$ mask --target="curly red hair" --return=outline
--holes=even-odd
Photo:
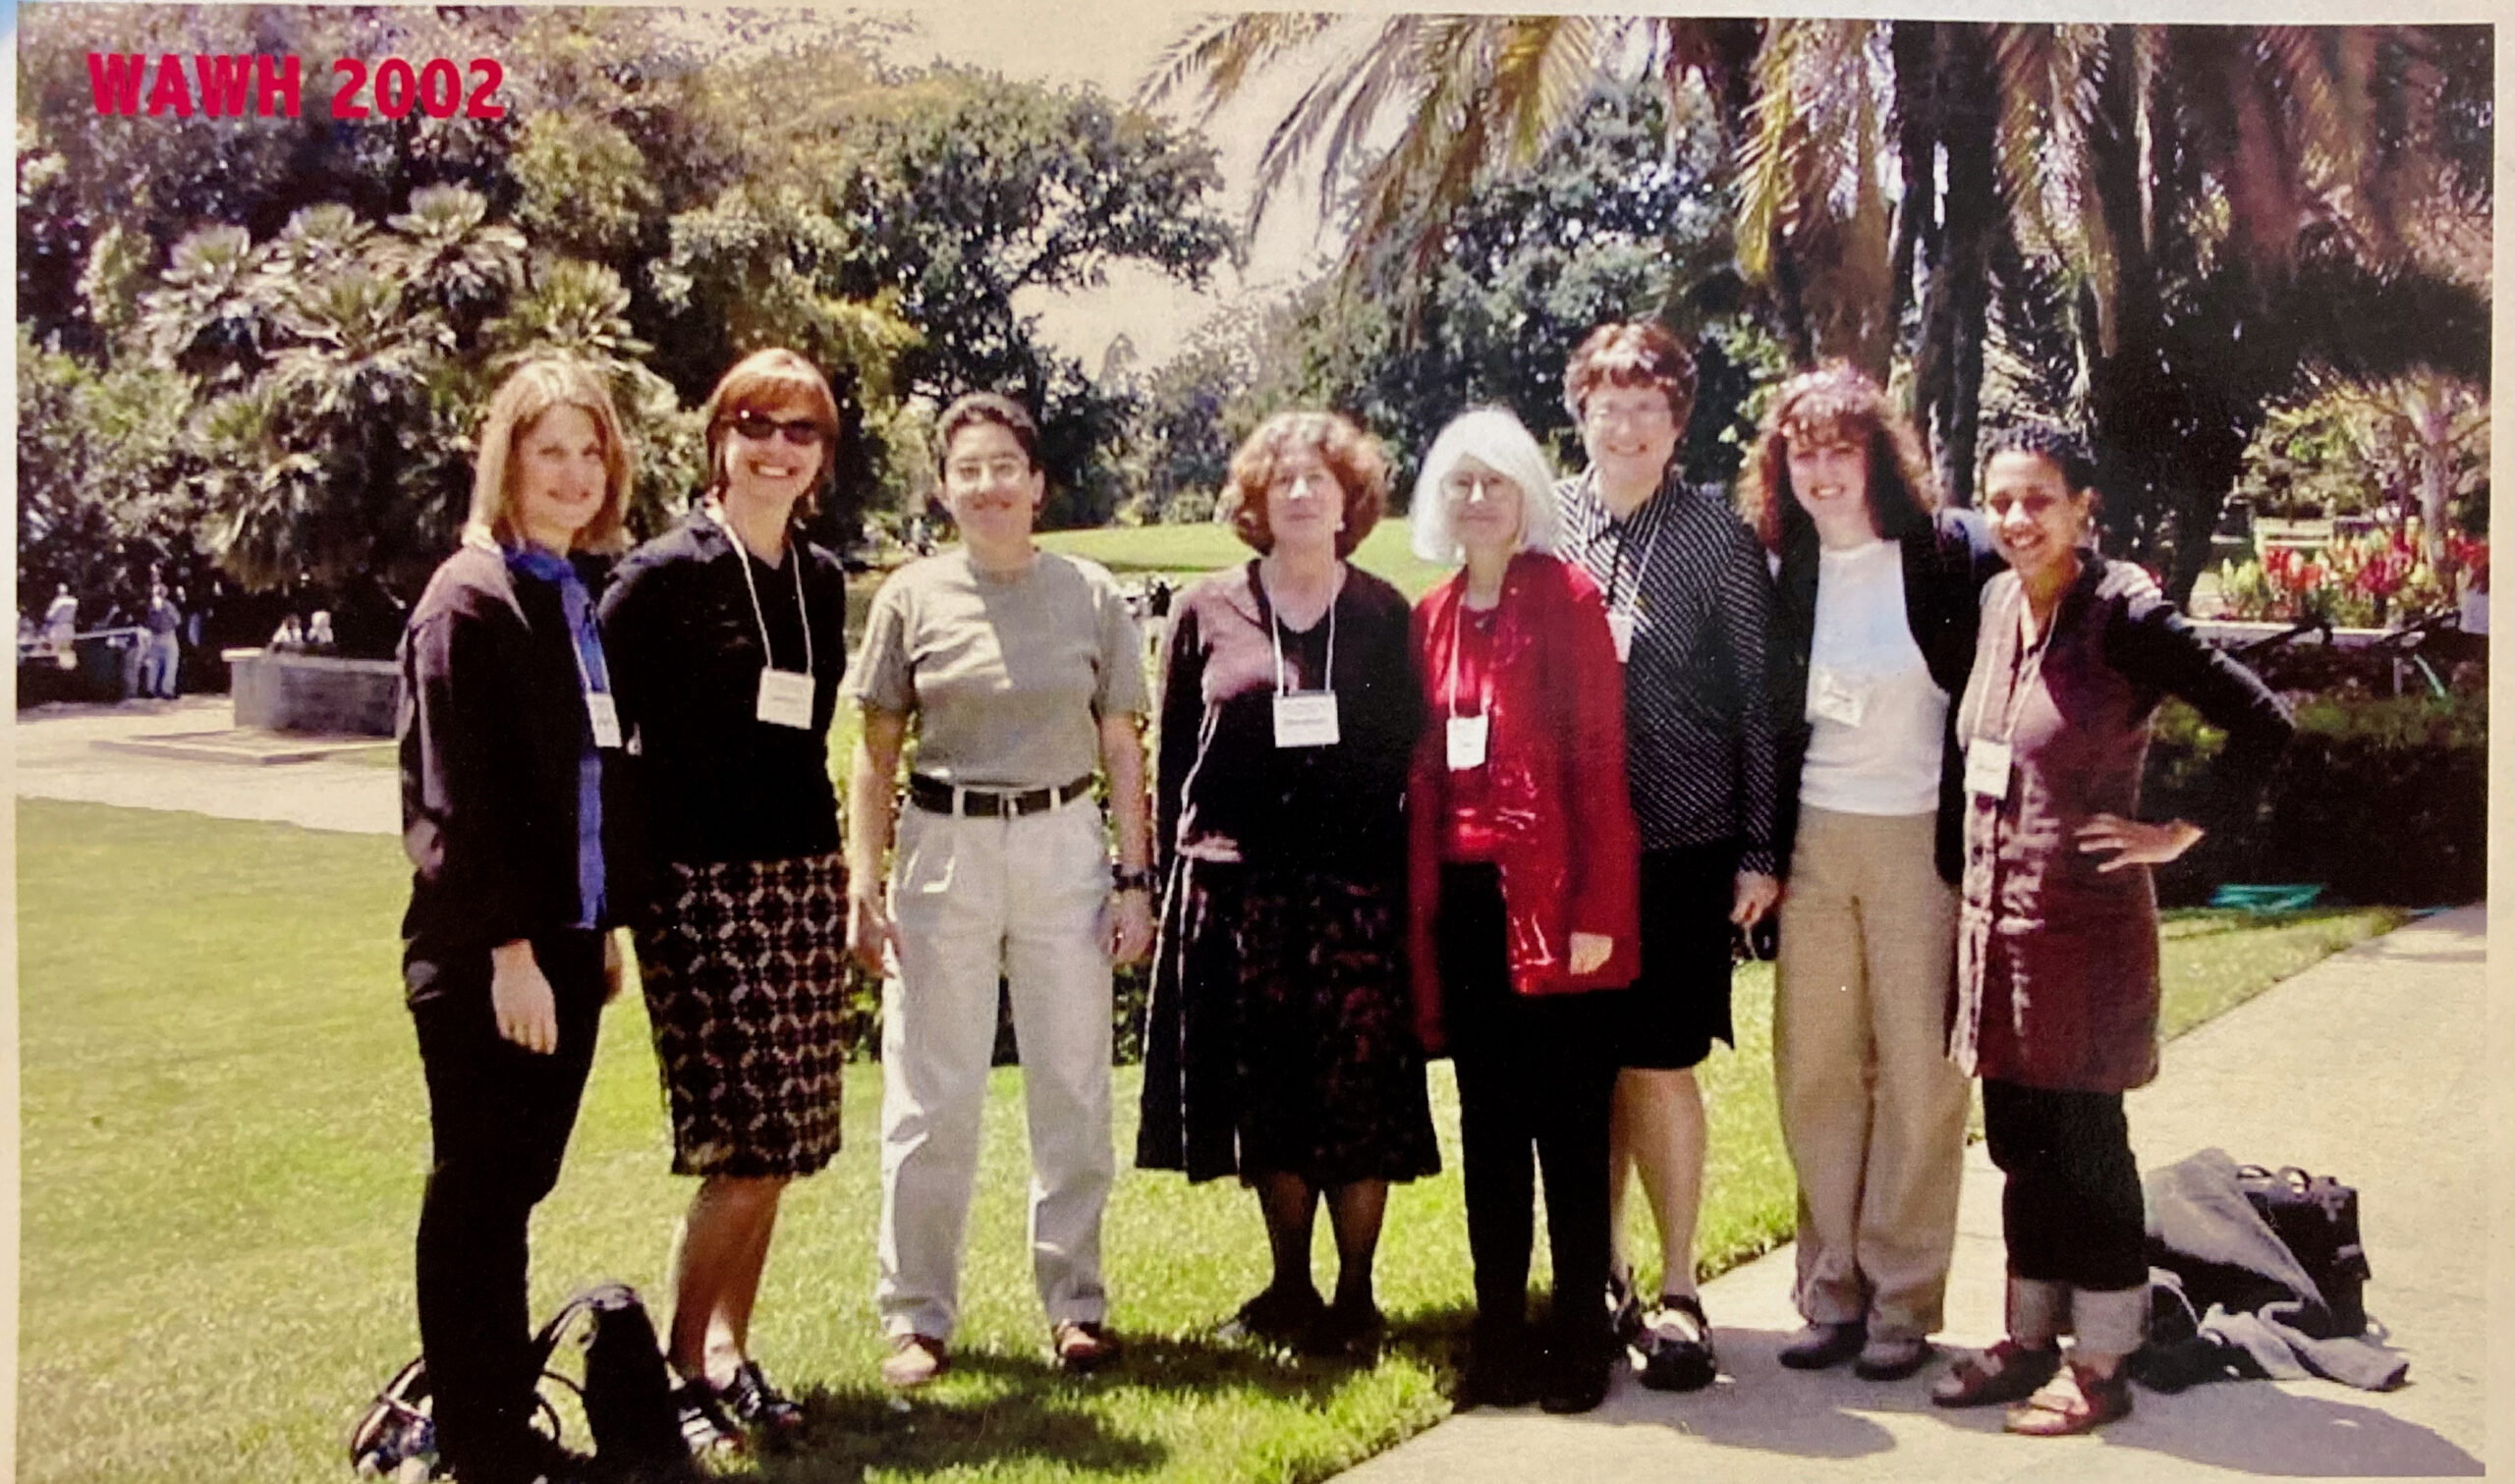
[[[1336,555],[1348,558],[1378,522],[1384,510],[1390,469],[1378,441],[1348,416],[1334,412],[1293,411],[1272,414],[1248,436],[1234,454],[1216,514],[1249,545],[1262,554],[1271,551],[1275,539],[1267,519],[1266,497],[1278,461],[1295,448],[1313,448],[1338,483],[1343,496],[1343,523],[1336,536]]]

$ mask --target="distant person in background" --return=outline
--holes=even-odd
[[[180,632],[185,619],[163,582],[154,584],[142,622],[147,633],[141,687],[145,694],[160,698],[175,698],[179,692],[177,684],[180,655]]]
[[[637,928],[638,959],[672,1121],[674,1173],[699,1179],[676,1237],[668,1357],[679,1375],[684,1436],[703,1450],[736,1441],[730,1423],[773,1446],[795,1433],[805,1416],[750,1354],[751,1319],[785,1186],[824,1168],[840,1148],[846,935],[845,873],[827,740],[845,661],[845,577],[834,554],[804,539],[800,520],[834,466],[840,418],[826,379],[796,352],[768,349],[745,357],[724,375],[702,411],[710,479],[689,516],[625,560],[601,609],[606,643],[617,664],[625,726],[639,742],[638,773],[660,875]]]
[[[425,1078],[433,1150],[417,1235],[417,1302],[440,1455],[460,1484],[559,1484],[582,1464],[534,1427],[536,1374],[528,1311],[528,1226],[532,1208],[555,1186],[594,1052],[600,1009],[617,982],[611,891],[624,871],[618,802],[604,792],[623,745],[592,608],[600,552],[618,547],[633,460],[603,379],[579,362],[545,358],[521,365],[490,399],[462,546],[435,571],[401,642],[400,759],[406,850],[416,869],[403,926],[405,990]]]
[[[1351,567],[1350,554],[1378,521],[1389,473],[1377,442],[1339,413],[1296,411],[1267,418],[1235,453],[1222,508],[1234,531],[1261,555],[1198,581],[1183,596],[1165,645],[1157,776],[1157,840],[1169,863],[1147,1026],[1138,1165],[1183,1171],[1195,1182],[1235,1175],[1256,1191],[1272,1257],[1272,1281],[1238,1311],[1237,1329],[1261,1340],[1329,1351],[1367,1350],[1383,1331],[1371,1276],[1390,1182],[1436,1174],[1439,1164],[1405,970],[1406,785],[1424,712],[1410,648],[1408,602],[1392,585]],[[1323,1304],[1310,1275],[1314,1218],[1324,1200],[1340,1266],[1333,1304]],[[1168,609],[1167,586],[1154,579],[1153,599]]]
[[[305,636],[305,647],[309,653],[326,654],[333,652],[337,646],[330,610],[319,609],[312,612]]]
[[[59,667],[66,670],[76,668],[75,641],[79,604],[67,583],[57,584],[56,594],[45,610],[43,632]]]
[[[268,643],[268,649],[278,653],[302,653],[307,647],[306,633],[298,617],[293,613],[284,617]]]
[[[2151,721],[2163,696],[2180,696],[2228,739],[2212,774],[2231,783],[2258,783],[2294,731],[2287,709],[2252,673],[2202,640],[2139,566],[2102,559],[2090,542],[2096,502],[2094,462],[2073,436],[2045,424],[2005,428],[1985,440],[1982,505],[2008,570],[1984,588],[1977,655],[1957,717],[1965,754],[1964,868],[1951,1054],[1963,1071],[1982,1076],[1987,1151],[2005,1177],[2001,1213],[2008,1270],[2005,1339],[1956,1360],[1931,1393],[1944,1407],[2009,1402],[2007,1430],[2044,1437],[2080,1433],[2128,1414],[2133,1404],[2127,1361],[2141,1347],[2150,1309],[2144,1194],[2125,1121],[2124,1093],[2156,1075],[2159,1000],[2157,916],[2151,867],[2175,860],[2204,834],[2192,821],[2138,818]],[[2076,1335],[2065,1362],[2060,1336]]]

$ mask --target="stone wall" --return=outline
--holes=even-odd
[[[280,732],[387,737],[394,735],[399,668],[393,661],[349,659],[244,648],[222,652],[231,672],[235,725]]]

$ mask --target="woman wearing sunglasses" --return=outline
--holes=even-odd
[[[793,351],[766,350],[745,358],[723,377],[703,409],[710,483],[686,519],[627,558],[601,612],[662,868],[637,935],[638,955],[673,1126],[675,1173],[700,1179],[677,1237],[668,1357],[680,1375],[685,1434],[701,1450],[735,1442],[734,1423],[771,1443],[801,1427],[803,1414],[749,1356],[750,1320],[784,1186],[824,1167],[839,1148],[846,880],[826,742],[844,661],[844,577],[834,555],[804,540],[795,522],[832,467],[839,417],[821,372]]]

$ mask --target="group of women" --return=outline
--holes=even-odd
[[[1438,1170],[1425,1062],[1455,1059],[1477,1316],[1460,1402],[1593,1408],[1630,1346],[1653,1388],[1707,1386],[1719,1369],[1692,1255],[1706,1138],[1696,1068],[1730,1028],[1732,940],[1779,910],[1776,1075],[1799,1199],[1799,1334],[1780,1360],[1892,1380],[1928,1360],[1951,1251],[1969,1074],[1982,1075],[1992,1156],[2008,1177],[2009,1335],[1937,1381],[1941,1404],[2010,1403],[2013,1429],[2075,1432],[2121,1414],[2146,1305],[2140,1199],[2120,1095],[2153,1073],[2157,954],[2148,866],[2176,857],[2200,830],[2135,817],[2148,713],[2170,691],[2227,730],[2233,766],[2264,766],[2287,735],[2279,702],[2194,636],[2142,574],[2090,549],[2094,476],[2082,451],[2045,428],[1993,439],[1982,481],[1992,551],[1939,503],[1910,431],[1858,372],[1830,365],[1779,389],[1738,502],[1679,477],[1693,364],[1663,327],[1632,322],[1593,332],[1564,376],[1589,467],[1568,480],[1510,412],[1469,411],[1426,451],[1409,512],[1416,554],[1460,569],[1416,605],[1349,561],[1388,500],[1387,456],[1348,417],[1305,411],[1268,418],[1234,456],[1222,514],[1257,556],[1185,591],[1163,641],[1151,797],[1140,725],[1151,708],[1132,621],[1107,572],[1034,544],[1045,482],[1030,413],[995,394],[965,396],[939,418],[941,494],[963,542],[892,575],[845,661],[841,571],[796,524],[831,469],[841,425],[828,384],[792,352],[758,352],[730,370],[704,408],[709,481],[679,524],[615,564],[633,457],[601,382],[566,360],[529,363],[492,400],[464,545],[428,585],[405,638],[406,985],[426,1074],[435,1153],[419,1227],[419,1306],[443,1458],[467,1484],[567,1478],[573,1463],[532,1429],[524,1233],[556,1177],[619,962],[608,929],[631,925],[671,1115],[675,1171],[699,1180],[675,1242],[667,1352],[693,1447],[790,1436],[804,1417],[750,1355],[749,1326],[783,1187],[836,1152],[844,959],[882,972],[882,1199],[876,1292],[888,1385],[915,1388],[947,1369],[1000,984],[1009,998],[1029,1113],[1032,1263],[1056,1363],[1086,1371],[1118,1358],[1098,1251],[1110,1185],[1111,965],[1155,954],[1137,1163],[1253,1187],[1273,1269],[1228,1329],[1314,1350],[1368,1351],[1383,1328],[1371,1272],[1389,1186]],[[1658,1302],[1641,1304],[1620,1213],[1637,1173],[1659,1243]],[[1535,1185],[1542,1172],[1555,1301],[1541,1331],[1527,1317]],[[839,704],[862,713],[844,828],[824,750]],[[1312,1230],[1323,1204],[1339,1258],[1331,1297],[1312,1281]]]

